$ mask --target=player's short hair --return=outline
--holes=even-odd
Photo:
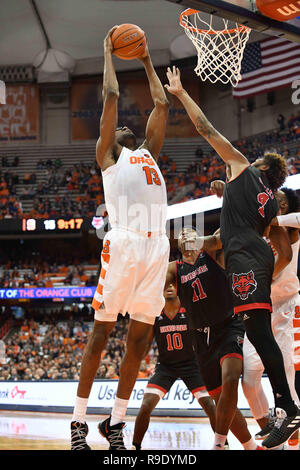
[[[264,163],[270,167],[264,173],[266,174],[270,187],[273,192],[277,190],[284,184],[285,180],[288,175],[288,166],[285,158],[279,154],[270,152],[263,155]]]
[[[289,188],[285,187],[284,188],[280,188],[281,191],[284,192],[288,202],[288,208],[289,206],[288,213],[298,212],[299,210],[300,202],[298,194],[293,190]]]

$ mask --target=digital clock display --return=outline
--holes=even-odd
[[[80,231],[82,227],[84,222],[84,218],[77,218],[65,219],[62,218],[58,219],[49,219],[45,220],[41,219],[22,219],[22,232],[36,232],[45,231],[49,232],[54,231]]]

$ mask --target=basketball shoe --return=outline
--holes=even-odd
[[[91,450],[90,446],[86,443],[86,437],[88,434],[88,425],[85,423],[81,423],[76,421],[72,421],[71,424],[71,450]]]
[[[280,445],[280,444],[284,444],[295,431],[300,428],[300,410],[297,406],[297,413],[292,416],[288,416],[284,410],[280,408],[276,408],[276,415],[277,417],[275,422],[274,427],[267,438],[262,442],[262,446],[268,449],[274,448]]]
[[[270,412],[268,417],[269,419],[269,420],[265,427],[262,429],[256,434],[255,435],[255,439],[258,440],[262,440],[266,438],[270,433],[274,427],[276,419],[275,413],[275,409],[273,408]]]
[[[105,420],[98,424],[98,429],[101,435],[108,441],[110,445],[109,450],[127,450],[124,444],[123,437],[123,429],[126,423],[122,422],[117,424],[113,426],[110,426],[110,416]]]

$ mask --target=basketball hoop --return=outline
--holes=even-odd
[[[220,81],[225,84],[230,82],[234,88],[241,79],[241,67],[244,50],[251,31],[249,27],[235,23],[232,28],[228,28],[228,20],[222,18],[224,28],[220,29],[214,26],[215,17],[211,14],[209,23],[200,17],[201,12],[193,9],[187,9],[180,14],[180,25],[184,28],[187,35],[194,45],[197,51],[198,61],[195,72],[203,81],[208,80],[213,83]]]

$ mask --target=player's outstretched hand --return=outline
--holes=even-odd
[[[147,57],[150,57],[150,55],[148,47],[148,43],[146,43],[145,50],[143,54],[139,57],[137,57],[137,59],[143,62]]]
[[[170,84],[166,84],[165,87],[168,91],[170,93],[176,95],[183,91],[183,88],[181,82],[180,75],[180,71],[177,67],[173,66],[172,71],[168,66],[166,74]]]
[[[112,53],[113,49],[111,38],[112,33],[118,28],[118,25],[115,25],[109,30],[104,40],[104,50]]]
[[[217,195],[217,197],[221,198],[223,195],[225,187],[225,185],[224,181],[220,180],[216,180],[212,182],[210,186],[210,189],[213,194]]]

